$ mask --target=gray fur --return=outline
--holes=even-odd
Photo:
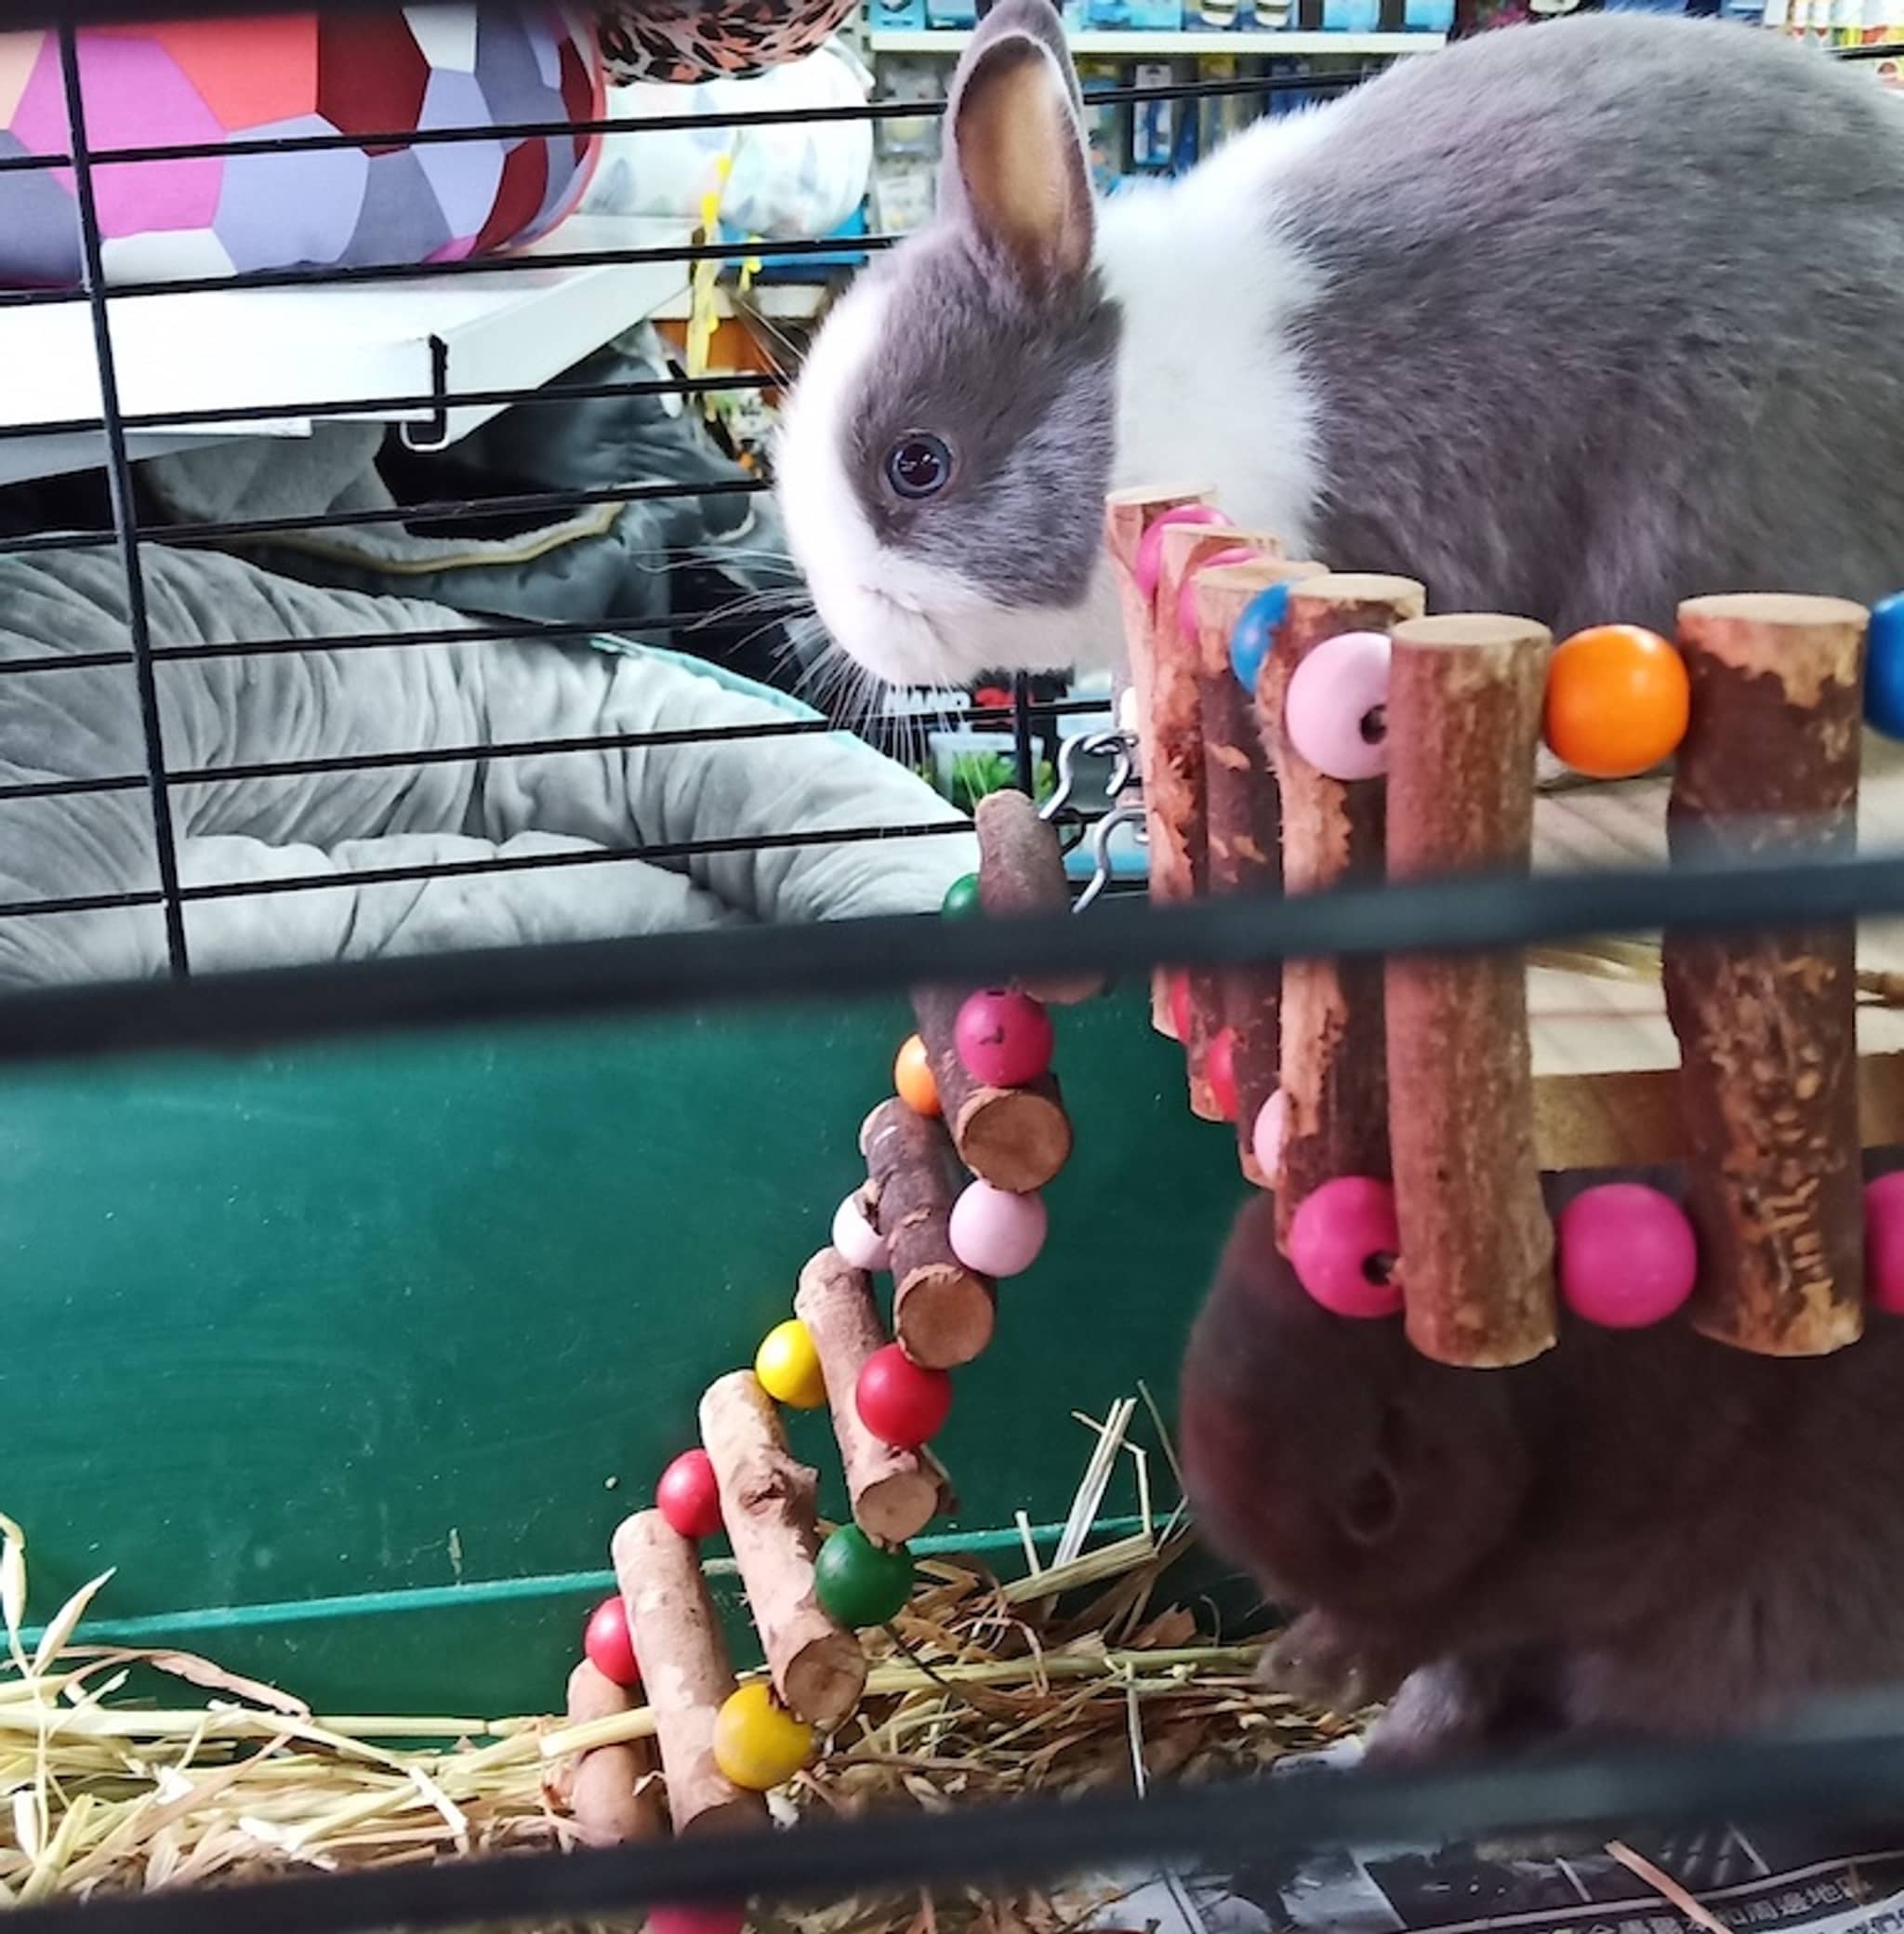
[[[1508,608],[1567,629],[1609,617],[1669,627],[1678,598],[1710,590],[1772,589],[1875,600],[1904,576],[1904,115],[1878,88],[1825,58],[1731,25],[1608,15],[1500,33],[1392,71],[1335,108],[1329,139],[1298,157],[1284,179],[1286,232],[1324,273],[1329,292],[1299,330],[1300,365],[1319,391],[1327,495],[1317,525],[1321,554],[1338,567],[1402,569],[1423,578],[1438,609]]]

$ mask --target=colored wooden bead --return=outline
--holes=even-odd
[[[948,1237],[955,1257],[967,1268],[995,1278],[1016,1276],[1030,1267],[1043,1249],[1048,1231],[1048,1211],[1037,1193],[1014,1193],[1000,1189],[981,1179],[972,1181],[959,1195],[949,1212]]]
[[[1044,1006],[1021,992],[998,988],[976,991],[963,1002],[955,1020],[954,1040],[959,1061],[973,1080],[987,1086],[1008,1088],[1025,1086],[1050,1069],[1054,1047],[1053,1028]]]
[[[1285,695],[1285,725],[1290,743],[1305,762],[1326,776],[1344,782],[1373,778],[1387,769],[1386,718],[1391,649],[1389,638],[1378,631],[1347,632],[1323,642],[1292,671]]]
[[[1864,1192],[1867,1296],[1870,1306],[1893,1314],[1904,1314],[1904,1172],[1896,1172],[1870,1182]]]
[[[912,1556],[906,1546],[888,1547],[874,1543],[857,1525],[848,1525],[833,1532],[820,1548],[815,1560],[815,1591],[821,1606],[839,1623],[853,1630],[884,1625],[896,1616],[909,1597],[915,1577]]]
[[[754,1364],[755,1375],[769,1396],[793,1409],[811,1410],[822,1407],[826,1399],[825,1382],[817,1351],[804,1323],[791,1318],[772,1329],[760,1345]]]
[[[681,1536],[696,1542],[718,1534],[723,1528],[718,1484],[709,1458],[704,1449],[697,1447],[681,1454],[667,1466],[656,1486],[655,1505],[671,1529]]]
[[[1649,630],[1632,625],[1605,625],[1575,633],[1556,647],[1549,667],[1545,698],[1544,735],[1549,748],[1571,769],[1602,780],[1630,777],[1651,770],[1672,755],[1685,736],[1689,718],[1690,686],[1685,661],[1673,642]]]
[[[1868,637],[1864,696],[1866,719],[1872,728],[1892,738],[1904,738],[1904,590],[1886,597],[1872,608]]]
[[[1226,1026],[1210,1041],[1205,1057],[1205,1078],[1221,1119],[1227,1122],[1236,1122],[1239,1106],[1235,1067],[1235,1031]]]
[[[979,880],[977,874],[966,874],[953,882],[943,898],[941,911],[945,918],[957,920],[981,915],[983,911]]]
[[[657,1905],[649,1909],[644,1917],[644,1934],[742,1934],[747,1923],[744,1906],[734,1905]]]
[[[1402,1289],[1396,1274],[1399,1237],[1394,1188],[1391,1184],[1368,1177],[1350,1176],[1332,1179],[1313,1191],[1297,1208],[1289,1228],[1289,1259],[1300,1281],[1316,1302],[1338,1316],[1363,1318],[1388,1317],[1402,1308]]]
[[[1287,1121],[1287,1099],[1282,1090],[1276,1089],[1262,1105],[1252,1130],[1252,1154],[1259,1169],[1265,1177],[1273,1178],[1278,1171]]]
[[[1196,577],[1199,572],[1250,562],[1259,554],[1246,544],[1224,548],[1201,560],[1194,571],[1186,575],[1180,589],[1177,616],[1180,632],[1186,638],[1194,637],[1197,629]]]
[[[1617,1183],[1590,1188],[1569,1203],[1557,1218],[1555,1229],[1559,1290],[1567,1307],[1582,1319],[1605,1328],[1633,1329],[1656,1324],[1675,1313],[1696,1287],[1699,1261],[1696,1235],[1684,1209],[1663,1193],[1639,1184]]]
[[[1221,512],[1210,505],[1187,504],[1164,512],[1147,529],[1141,539],[1133,562],[1133,575],[1137,588],[1144,599],[1154,597],[1161,572],[1163,531],[1174,525],[1223,525],[1227,522]]]
[[[840,1203],[831,1225],[830,1239],[833,1248],[851,1267],[871,1273],[884,1272],[891,1267],[890,1245],[866,1218],[856,1194],[849,1196]]]
[[[902,1046],[895,1060],[893,1074],[895,1091],[903,1101],[918,1114],[934,1119],[941,1114],[941,1105],[927,1050],[920,1037],[914,1033]]]
[[[631,1689],[641,1683],[641,1676],[632,1640],[625,1602],[618,1593],[598,1604],[587,1622],[584,1636],[585,1655],[600,1673],[616,1686]]]
[[[1244,609],[1232,634],[1229,656],[1233,674],[1248,693],[1255,693],[1263,663],[1274,646],[1276,635],[1287,614],[1290,589],[1287,583],[1277,583],[1258,593]]]
[[[1170,1021],[1175,1037],[1180,1042],[1188,1040],[1191,1028],[1190,983],[1188,974],[1179,973],[1170,976],[1168,992]]]
[[[783,1784],[804,1768],[813,1755],[815,1741],[813,1729],[777,1703],[766,1681],[752,1681],[741,1686],[724,1701],[716,1715],[712,1742],[713,1756],[721,1773],[735,1786],[761,1793]]]
[[[931,1440],[943,1426],[950,1411],[952,1398],[951,1378],[943,1371],[926,1369],[914,1364],[894,1343],[874,1352],[863,1364],[855,1387],[855,1402],[862,1424],[879,1440],[899,1449],[916,1449]]]

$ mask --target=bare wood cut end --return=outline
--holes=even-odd
[[[661,1837],[668,1831],[658,1774],[658,1755],[653,1741],[644,1739],[609,1744],[557,1762],[545,1778],[545,1793],[552,1803],[571,1813],[577,1839],[589,1847],[606,1847]],[[567,1687],[566,1715],[569,1724],[579,1725],[624,1715],[635,1709],[631,1693],[610,1680],[586,1659],[574,1667]]]
[[[935,1080],[943,1114],[959,1161],[971,1172],[998,1188],[1019,1194],[1042,1188],[1061,1171],[1072,1152],[1073,1132],[1056,1079],[1049,1074],[1020,1088],[996,1088],[973,1081],[958,1055],[954,1040],[956,1017],[963,997],[958,990],[924,987],[914,992],[914,1012]]]
[[[788,1710],[821,1731],[830,1731],[850,1715],[864,1690],[866,1664],[856,1636],[831,1618],[819,1604],[815,1584],[817,1474],[790,1454],[775,1405],[751,1371],[742,1371],[717,1380],[703,1396],[700,1408],[701,1437],[716,1476],[726,1529],[775,1689]]]
[[[1109,493],[1105,500],[1105,531],[1107,546],[1115,562],[1128,572],[1134,564],[1138,547],[1151,523],[1170,510],[1190,505],[1210,503],[1212,493],[1208,485],[1152,485],[1122,489]]]
[[[923,1530],[941,1510],[943,1485],[940,1472],[917,1451],[901,1450],[878,1440],[860,1421],[856,1400],[857,1379],[865,1361],[887,1342],[877,1313],[870,1278],[828,1248],[816,1253],[802,1269],[793,1307],[811,1335],[819,1357],[854,1521],[868,1537],[886,1544],[904,1543]]]
[[[766,1824],[767,1811],[761,1795],[736,1788],[721,1771],[713,1755],[714,1724],[721,1706],[736,1687],[718,1616],[709,1596],[694,1544],[673,1530],[658,1511],[646,1510],[626,1519],[612,1540],[613,1562],[642,1671],[644,1693],[654,1719],[669,1812],[676,1835]]]
[[[1553,1231],[1540,1191],[1533,1138],[1535,1112],[1523,956],[1513,953],[1390,957],[1384,984],[1392,1157],[1402,1245],[1408,1335],[1424,1356],[1477,1369],[1523,1363],[1552,1345],[1556,1334]],[[1551,637],[1544,626],[1481,614],[1406,621],[1394,629],[1388,710],[1388,873],[1398,881],[1481,868],[1525,872],[1530,861],[1535,777]]]
[[[984,796],[976,804],[974,821],[980,854],[979,887],[981,906],[989,919],[1069,912],[1073,897],[1056,828],[1040,817],[1035,802],[1024,791],[1007,788]],[[1053,974],[1018,979],[1013,983],[1033,999],[1057,1005],[1076,1005],[1103,992],[1102,974]]]

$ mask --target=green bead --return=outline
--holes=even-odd
[[[849,1630],[873,1627],[888,1623],[906,1603],[913,1583],[914,1569],[911,1554],[905,1545],[891,1550],[875,1545],[857,1526],[847,1526],[831,1534],[821,1548],[815,1563],[816,1594],[823,1610]]]
[[[954,881],[946,893],[942,903],[942,915],[948,919],[965,919],[982,914],[983,908],[977,874],[968,874]]]

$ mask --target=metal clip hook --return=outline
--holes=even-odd
[[[1113,877],[1113,867],[1109,850],[1110,841],[1120,828],[1129,826],[1142,831],[1144,817],[1140,807],[1121,806],[1104,815],[1091,827],[1090,843],[1093,863],[1093,875],[1074,902],[1073,913],[1085,912],[1104,891]]]
[[[1077,761],[1085,757],[1110,759],[1113,762],[1106,796],[1116,800],[1131,783],[1135,774],[1135,742],[1132,735],[1114,728],[1066,738],[1059,748],[1058,783],[1052,794],[1039,809],[1039,817],[1050,823],[1071,803],[1078,783]]]

